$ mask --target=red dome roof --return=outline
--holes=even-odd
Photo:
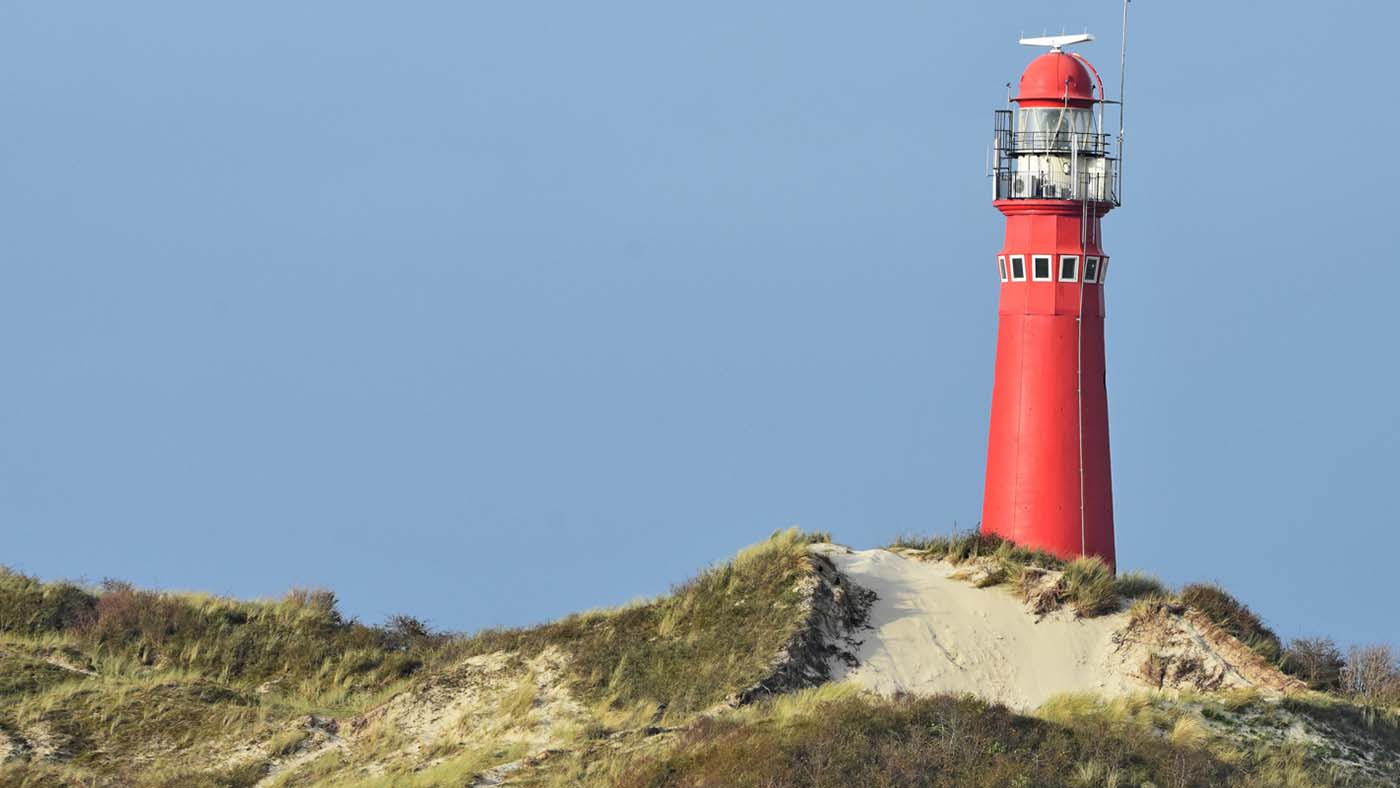
[[[1093,79],[1085,65],[1073,56],[1063,52],[1049,52],[1032,61],[1021,76],[1018,95],[1015,100],[1019,102],[1052,102],[1058,105],[1063,104],[1067,95],[1071,105],[1086,106],[1093,101]]]

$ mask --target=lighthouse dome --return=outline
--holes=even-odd
[[[1018,96],[1014,99],[1023,106],[1050,102],[1062,106],[1066,99],[1074,106],[1087,106],[1093,102],[1093,80],[1086,66],[1078,59],[1061,51],[1052,51],[1037,58],[1029,64],[1020,79]]]

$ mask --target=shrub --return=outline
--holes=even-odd
[[[1341,677],[1346,661],[1334,642],[1329,639],[1305,639],[1292,640],[1284,650],[1281,665],[1284,671],[1306,682],[1312,689],[1330,691],[1338,689],[1341,684]]]
[[[35,635],[52,632],[58,632],[86,624],[95,616],[96,600],[93,594],[75,585],[68,583],[46,584],[28,576],[0,566],[0,631],[26,635]]]
[[[1271,662],[1277,663],[1282,655],[1282,648],[1278,637],[1245,605],[1216,585],[1210,584],[1191,584],[1183,587],[1180,598],[1183,603],[1199,611],[1226,632],[1239,640],[1260,656]]]
[[[413,648],[442,643],[448,636],[435,633],[427,623],[418,618],[402,614],[390,616],[382,628],[386,636],[386,647],[395,650],[409,650]]]
[[[1341,690],[1359,703],[1369,707],[1375,707],[1400,704],[1400,664],[1394,651],[1389,645],[1379,644],[1366,646],[1354,646],[1349,649],[1345,666],[1340,673]]]

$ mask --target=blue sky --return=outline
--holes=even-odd
[[[451,630],[522,624],[657,593],[775,529],[798,523],[859,547],[978,522],[995,336],[995,255],[1002,227],[982,172],[993,112],[1033,52],[1014,43],[1021,33],[1093,30],[1101,39],[1080,49],[1116,83],[1118,4],[1016,1],[1000,3],[470,3],[10,4],[0,15],[0,360],[0,563],[49,578],[122,578],[147,586],[273,597],[293,586],[334,587],[348,612],[369,621],[408,611]],[[1387,37],[1400,16],[1389,4],[1138,2],[1132,8],[1125,207],[1109,216],[1108,372],[1120,562],[1175,582],[1218,580],[1255,607],[1283,635],[1400,641],[1393,580],[1400,536],[1394,493],[1400,444],[1392,297],[1399,288],[1392,191],[1400,165],[1367,144],[1397,134],[1397,111],[1378,85],[1394,74]]]

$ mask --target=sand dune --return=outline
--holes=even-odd
[[[1115,696],[1150,689],[1212,690],[1273,684],[1278,672],[1260,667],[1240,644],[1190,616],[1175,615],[1136,625],[1126,611],[1082,620],[1066,608],[1038,617],[1003,587],[981,588],[949,577],[956,569],[945,562],[915,560],[884,549],[856,551],[836,545],[817,545],[812,549],[826,556],[845,578],[878,594],[869,614],[869,629],[855,635],[857,666],[835,665],[832,679],[844,679],[881,694],[972,693],[1022,710],[1035,708],[1054,695],[1073,691]],[[1172,666],[1154,682],[1146,666],[1150,654],[1157,663]]]

